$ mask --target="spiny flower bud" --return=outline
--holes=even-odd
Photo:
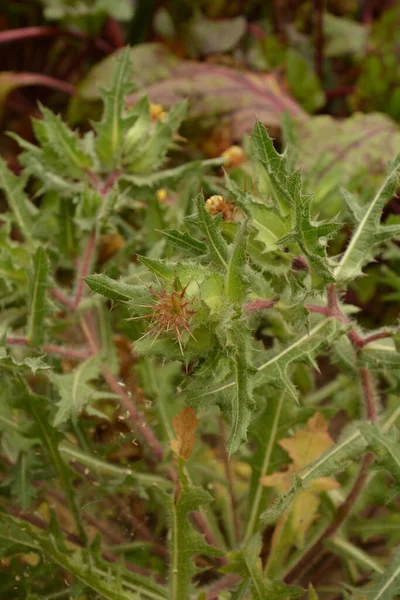
[[[187,285],[178,292],[176,281],[173,290],[160,290],[157,292],[150,286],[149,291],[154,299],[154,303],[142,306],[151,309],[149,313],[145,315],[131,318],[127,320],[150,319],[150,328],[141,339],[154,334],[154,342],[160,335],[172,333],[176,337],[182,354],[183,354],[183,342],[182,335],[184,331],[193,337],[189,327],[190,318],[197,312],[192,309],[193,300],[186,296]]]
[[[241,147],[236,145],[233,145],[224,151],[221,156],[226,160],[224,166],[228,168],[236,167],[241,165],[246,159],[246,155]]]

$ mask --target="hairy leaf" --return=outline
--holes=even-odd
[[[82,142],[77,133],[70,130],[60,117],[44,106],[39,106],[43,115],[43,119],[33,121],[35,132],[41,146],[43,152],[44,162],[47,158],[52,166],[65,177],[70,177],[76,179],[84,176],[85,169],[90,169],[93,165],[93,159],[84,151]]]
[[[246,330],[242,322],[233,322],[232,326],[229,332],[230,342],[234,347],[232,360],[234,365],[235,381],[235,387],[232,391],[231,404],[231,419],[232,423],[229,437],[227,441],[227,450],[229,455],[235,453],[243,442],[247,439],[247,431],[250,421],[252,409],[254,408],[254,400],[252,394],[252,378],[253,372],[249,360],[249,351],[247,347]]]
[[[228,300],[228,301],[238,303],[243,301],[246,292],[245,277],[246,241],[247,243],[247,223],[244,222],[239,228],[232,250],[227,269],[225,284],[225,294]]]
[[[240,574],[242,578],[249,581],[253,599],[258,600],[263,600],[267,598],[271,600],[285,600],[302,596],[305,590],[296,586],[289,586],[280,581],[273,581],[266,578],[263,574],[260,557],[261,547],[261,539],[259,535],[255,535],[241,549],[228,554],[228,564],[224,569],[225,572],[231,572]]]
[[[8,167],[4,159],[0,157],[0,187],[4,192],[6,197],[14,218],[21,232],[27,240],[31,240],[34,221],[33,217],[36,211],[33,205],[29,203],[28,199],[24,191],[27,177],[23,176],[15,176]]]
[[[46,311],[46,301],[45,294],[48,283],[47,278],[48,278],[49,266],[47,255],[43,247],[38,247],[33,257],[33,272],[30,279],[29,296],[30,301],[27,336],[28,343],[33,346],[38,346],[43,342],[45,329],[44,322]]]
[[[57,427],[65,422],[70,418],[76,420],[82,409],[93,400],[106,397],[110,397],[110,394],[99,392],[88,383],[99,376],[101,359],[100,355],[96,355],[83,362],[70,373],[62,375],[52,374],[52,380],[57,387],[60,395],[60,399],[58,403],[58,409],[54,421],[54,426]]]
[[[362,266],[371,259],[371,249],[375,243],[400,235],[400,226],[383,226],[380,224],[381,214],[385,205],[392,197],[395,193],[399,176],[400,164],[400,153],[394,161],[386,178],[365,210],[363,216],[359,220],[346,249],[335,270],[335,276],[338,281],[347,281],[362,274]]]
[[[91,290],[113,300],[128,301],[136,298],[136,290],[135,286],[127,284],[122,281],[119,281],[112,279],[103,273],[89,275],[85,279],[85,281]]]
[[[399,594],[400,590],[400,552],[397,550],[391,563],[384,574],[374,579],[371,585],[354,591],[354,596],[351,596],[359,600],[391,600]]]
[[[146,599],[163,600],[167,598],[164,589],[149,579],[131,572],[123,577],[119,577],[116,570],[112,571],[110,565],[99,565],[93,564],[93,556],[89,559],[88,551],[82,550],[74,552],[68,552],[60,549],[53,535],[44,532],[36,533],[26,522],[6,514],[0,514],[0,538],[21,551],[26,551],[43,553],[47,559],[69,572],[90,588],[109,600],[135,600],[136,595],[132,597],[132,592],[140,592]]]
[[[373,450],[382,466],[390,472],[396,484],[400,484],[400,445],[398,440],[397,429],[393,429],[392,432],[383,434],[379,429],[375,423],[364,423],[359,426],[360,431],[367,441],[369,446]]]
[[[104,166],[108,168],[117,168],[120,162],[123,146],[124,136],[128,128],[133,124],[131,118],[123,116],[123,111],[126,94],[132,90],[132,85],[129,81],[130,71],[131,73],[129,48],[125,48],[119,55],[115,65],[112,81],[109,89],[103,89],[101,93],[104,104],[103,116],[101,122],[95,124],[95,128],[97,135],[96,149],[99,158]]]
[[[168,230],[163,232],[163,234],[169,243],[173,246],[179,249],[184,251],[188,254],[194,256],[200,256],[207,253],[207,245],[193,237],[187,233],[185,233],[175,230]]]
[[[311,197],[302,192],[301,176],[299,171],[289,172],[285,156],[278,154],[265,128],[261,123],[257,122],[254,128],[252,137],[255,155],[266,168],[277,196],[283,204],[282,208],[286,211],[290,211],[292,218],[292,232],[284,236],[279,240],[280,244],[285,245],[295,242],[299,245],[301,250],[308,258],[311,265],[324,281],[333,281],[332,270],[327,259],[325,247],[327,242],[338,230],[341,224],[331,223],[316,223],[312,220],[310,211],[311,203]]]
[[[201,488],[190,485],[185,474],[182,466],[179,466],[179,490],[176,496],[170,503],[171,524],[170,537],[170,560],[169,583],[169,600],[190,600],[191,594],[191,578],[198,571],[193,562],[193,557],[197,555],[221,556],[221,552],[214,547],[207,544],[202,536],[189,525],[188,516],[190,512],[198,509],[201,505],[208,504],[211,498],[207,492]]]
[[[190,217],[190,221],[193,221],[207,237],[207,244],[210,256],[217,266],[226,268],[228,264],[228,248],[226,243],[221,234],[219,226],[220,218],[211,216],[207,211],[205,207],[204,197],[200,195],[196,198],[197,214],[195,217]]]

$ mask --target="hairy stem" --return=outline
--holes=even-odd
[[[74,309],[77,309],[83,297],[85,286],[86,285],[84,279],[89,273],[92,264],[94,260],[95,249],[96,245],[96,228],[94,228],[90,234],[84,253],[79,269],[77,280],[77,287],[75,295],[74,305]]]

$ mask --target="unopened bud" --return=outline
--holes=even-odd
[[[225,165],[227,168],[240,166],[246,159],[246,155],[241,147],[236,145],[233,145],[224,151],[221,156],[225,159]]]
[[[224,208],[227,204],[226,200],[220,195],[213,195],[206,200],[205,207],[208,213],[214,216],[222,212]]]
[[[223,215],[223,219],[227,221],[232,221],[234,216],[235,209],[234,205],[229,203],[220,195],[214,195],[206,200],[205,207],[208,213],[214,216],[221,214]]]

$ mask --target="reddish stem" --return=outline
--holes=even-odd
[[[48,344],[43,344],[42,349],[46,352],[67,358],[74,359],[83,360],[87,358],[92,354],[87,349],[81,350],[77,350],[73,348],[67,348],[60,346]],[[6,340],[6,344],[11,345],[18,345],[27,346],[28,342],[26,338],[20,337],[7,337]]]
[[[156,539],[145,525],[129,508],[121,498],[113,496],[112,503],[117,505],[114,508],[118,507],[120,513],[130,522],[134,529],[131,535],[135,537],[138,536],[152,545],[154,553],[164,559],[167,559],[169,554],[165,546]]]
[[[135,404],[133,400],[125,391],[111,372],[105,367],[102,369],[102,374],[110,389],[119,396],[122,407],[130,416],[132,420],[132,425],[136,428],[151,450],[155,459],[160,462],[163,461],[164,451],[160,443],[148,426],[143,416]]]
[[[325,92],[327,99],[329,99],[351,95],[355,90],[355,86],[342,86],[334,89],[328,90]]]
[[[374,387],[371,374],[369,370],[365,367],[360,367],[360,373],[361,381],[366,408],[368,419],[374,421],[377,419],[377,408]]]
[[[41,73],[21,72],[9,72],[7,75],[7,79],[10,84],[15,83],[14,87],[34,86],[38,85],[54,89],[73,96],[76,94],[76,88],[72,84]]]
[[[0,32],[0,44],[4,44],[16,41],[35,38],[52,37],[65,37],[85,41],[85,42],[89,40],[94,46],[108,54],[113,51],[113,47],[104,40],[97,38],[92,39],[83,33],[76,30],[61,30],[55,27],[35,26],[30,27],[20,28],[3,31]]]
[[[94,257],[95,248],[96,242],[96,229],[94,228],[90,234],[84,253],[82,261],[80,265],[78,276],[77,288],[75,296],[74,305],[74,310],[77,309],[83,297],[85,286],[86,285],[84,279],[89,273]]]
[[[74,300],[70,298],[63,294],[59,289],[56,288],[51,290],[51,295],[55,298],[62,304],[67,308],[71,310],[75,310],[75,305]]]
[[[315,70],[321,82],[323,78],[324,45],[323,18],[324,0],[313,0],[314,7],[314,11],[315,40]]]
[[[218,581],[214,584],[206,594],[205,600],[218,600],[220,592],[226,590],[232,590],[232,588],[236,587],[240,580],[240,576],[233,574],[229,574]]]
[[[122,29],[118,22],[115,19],[109,18],[105,26],[105,33],[107,38],[111,41],[115,48],[122,48],[125,44],[124,34]]]
[[[346,500],[338,510],[336,518],[332,524],[328,526],[317,541],[292,569],[285,578],[286,582],[291,583],[310,567],[323,550],[325,539],[334,535],[346,519],[355,505],[363,490],[368,476],[368,471],[374,460],[374,454],[370,452],[365,455],[358,475]],[[371,373],[365,366],[360,369],[360,374],[365,406],[367,414],[369,420],[376,421],[378,414],[375,393]],[[309,305],[312,311],[317,312],[321,312],[327,316],[334,317],[346,325],[350,324],[349,320],[343,313],[340,307],[335,286],[330,284],[327,289],[328,303],[327,307],[316,307]],[[360,350],[367,342],[384,337],[383,332],[362,338],[355,330],[350,330],[349,334],[349,338],[356,350]]]
[[[272,300],[262,300],[262,299],[249,302],[243,305],[244,310],[246,313],[250,312],[254,312],[259,310],[272,308],[275,304],[277,302],[278,298],[276,298]]]
[[[330,284],[327,288],[328,304],[327,306],[322,306],[311,304],[306,304],[305,308],[310,312],[324,315],[326,317],[336,318],[338,321],[347,326],[351,325],[350,319],[345,315],[340,307],[335,286]],[[355,330],[354,328],[350,328],[347,334],[351,343],[357,351],[361,349],[366,345],[374,341],[381,339],[386,338],[391,336],[391,332],[385,331],[377,332],[364,337],[360,336]]]
[[[248,23],[247,26],[247,31],[252,35],[258,40],[260,41],[264,40],[267,36],[266,32],[258,25],[253,23]]]

